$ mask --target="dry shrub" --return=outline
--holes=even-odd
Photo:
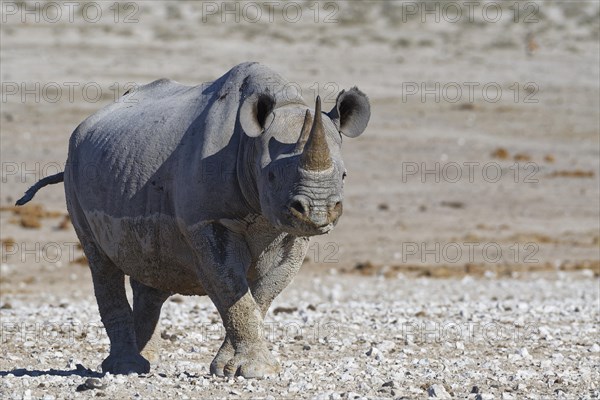
[[[288,307],[278,306],[280,307],[276,307],[273,311],[273,314],[276,315],[281,313],[285,313],[287,314],[292,313],[297,311],[299,309],[296,307]]]
[[[358,273],[362,275],[375,275],[380,268],[377,268],[374,264],[369,261],[365,261],[367,262],[357,263],[355,266],[352,272]]]
[[[475,104],[471,103],[463,103],[457,106],[458,111],[459,110],[464,111],[471,111],[476,109],[477,108]]]
[[[66,230],[70,228],[71,224],[70,216],[68,215],[64,215],[64,217],[57,227],[58,230]]]
[[[23,228],[32,229],[38,229],[41,227],[40,218],[34,214],[30,215],[26,214],[21,216],[20,220],[20,224]]]
[[[522,153],[518,153],[514,155],[514,160],[517,161],[530,161],[531,159],[531,158],[528,154]]]
[[[581,260],[579,261],[564,261],[560,266],[560,270],[565,271],[592,270],[596,277],[600,276],[600,260]]]
[[[70,263],[73,264],[79,264],[85,266],[89,265],[88,264],[87,256],[83,255],[75,259]]]
[[[441,206],[446,207],[457,209],[461,209],[465,207],[465,205],[463,202],[457,201],[442,201],[440,204]]]
[[[508,159],[509,157],[509,152],[504,148],[499,147],[491,153],[491,157],[505,160],[503,159]]]
[[[13,247],[16,243],[13,237],[7,237],[7,238],[1,239],[0,240],[4,253],[5,252],[9,251],[10,253],[13,249]]]

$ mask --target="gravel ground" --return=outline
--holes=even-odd
[[[0,25],[1,81],[21,88],[1,102],[0,133],[2,168],[0,211],[0,398],[45,398],[398,398],[591,399],[600,397],[599,282],[599,83],[599,2],[490,2],[503,5],[503,22],[482,21],[482,1],[475,9],[476,21],[423,20],[418,13],[407,20],[405,2],[335,1],[336,23],[326,23],[333,2],[321,2],[320,14],[314,14],[314,2],[304,2],[303,22],[291,23],[283,18],[281,1],[271,22],[266,12],[259,23],[239,22],[215,14],[203,20],[202,2],[134,1],[136,23],[115,22],[113,2],[101,2],[104,17],[93,23],[80,16],[88,2],[81,2],[74,22],[69,21],[66,3],[58,2],[64,15],[57,23],[15,13]],[[247,60],[258,60],[299,85],[307,101],[320,93],[328,110],[339,90],[357,85],[369,95],[373,108],[368,133],[344,144],[344,160],[349,172],[343,219],[332,234],[314,239],[303,271],[272,307],[265,332],[283,366],[280,376],[262,380],[221,379],[208,376],[208,367],[223,338],[219,316],[208,298],[174,297],[163,307],[163,357],[148,376],[100,376],[99,365],[108,352],[108,340],[100,323],[89,274],[72,228],[65,220],[64,186],[47,187],[36,199],[38,211],[19,214],[9,207],[30,185],[64,165],[69,137],[79,122],[123,93],[128,82],[144,84],[164,76],[191,85],[215,79],[234,65]],[[458,85],[464,93],[457,102],[437,89],[441,102],[426,93],[436,84],[443,88]],[[460,165],[458,182],[431,169]],[[502,99],[490,101],[481,89],[487,85],[501,88]],[[102,89],[101,100],[88,98],[81,89],[91,84]],[[483,165],[500,168],[499,182],[483,173]],[[435,247],[462,250],[462,257],[439,250],[427,255]],[[414,95],[406,96],[405,83],[422,88]],[[422,269],[430,276],[419,278],[404,272]],[[503,250],[498,255],[482,253],[486,246]],[[35,8],[31,2],[14,2],[22,10]],[[478,83],[473,100],[466,84]],[[131,16],[132,9],[121,9],[120,17]],[[468,16],[468,3],[456,2]],[[62,89],[58,102],[52,89],[58,87]],[[76,86],[73,100],[67,88]]]
[[[530,274],[518,278],[498,279],[485,278],[437,279],[402,276],[392,279],[335,273],[325,274],[307,270],[273,304],[265,331],[283,368],[279,376],[261,380],[225,379],[209,376],[208,366],[223,337],[217,311],[207,298],[174,296],[165,305],[161,322],[163,342],[162,361],[146,376],[100,376],[99,366],[108,349],[108,341],[102,328],[89,284],[67,283],[68,299],[41,289],[35,293],[4,296],[0,312],[2,319],[2,354],[0,358],[1,398],[34,398],[55,399],[99,396],[110,398],[297,398],[450,398],[493,399],[600,398],[598,279],[589,271]]]

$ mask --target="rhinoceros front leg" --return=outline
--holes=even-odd
[[[198,270],[203,286],[220,313],[226,332],[227,339],[219,353],[221,358],[228,357],[227,363],[213,361],[210,371],[218,375],[240,375],[247,378],[260,377],[279,372],[280,368],[279,364],[269,351],[263,338],[263,330],[262,313],[251,292],[246,277],[246,272],[251,260],[250,253],[242,236],[229,230],[218,223],[213,223],[197,231],[192,239],[197,245],[197,253],[199,260]],[[215,370],[216,366],[222,366],[222,370]]]
[[[110,354],[102,363],[102,371],[114,374],[145,373],[149,372],[150,366],[149,362],[139,354],[135,335],[132,311],[126,296],[124,274],[112,261],[91,243],[86,244],[82,241],[84,250],[89,262],[93,281],[94,289],[102,322],[110,340]]]
[[[291,281],[300,268],[309,245],[309,239],[294,237],[289,234],[274,241],[267,251],[262,253],[255,266],[255,275],[251,281],[250,286],[252,295],[261,312],[263,320],[272,302]],[[230,337],[227,333],[223,343],[211,365],[211,373],[222,376],[225,366],[232,357],[235,351]]]
[[[261,310],[264,319],[272,302],[289,284],[293,279],[301,267],[309,245],[309,239],[306,237],[297,237],[290,235],[286,235],[278,241],[277,246],[271,246],[269,250],[262,254],[257,263],[256,268],[256,276],[251,283],[251,290],[254,297]]]
[[[221,376],[225,375],[224,369],[228,362],[234,357],[235,353],[235,349],[232,342],[230,337],[227,333],[224,340],[216,355],[212,361],[210,365],[210,373],[214,375]]]
[[[142,356],[152,362],[156,362],[159,358],[160,338],[159,319],[162,306],[171,294],[145,285],[132,278],[131,277],[130,282],[133,292],[133,315],[137,346]]]

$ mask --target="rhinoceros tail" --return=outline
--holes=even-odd
[[[64,171],[59,173],[46,177],[40,180],[26,191],[23,197],[16,201],[15,205],[20,206],[25,204],[29,202],[34,196],[38,190],[50,184],[54,184],[59,183],[64,181]]]

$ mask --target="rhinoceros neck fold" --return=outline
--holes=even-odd
[[[257,173],[255,170],[255,158],[256,153],[255,148],[255,140],[245,135],[242,135],[238,152],[236,169],[239,186],[245,201],[251,210],[256,213],[260,213],[260,200],[258,192],[257,179]]]

